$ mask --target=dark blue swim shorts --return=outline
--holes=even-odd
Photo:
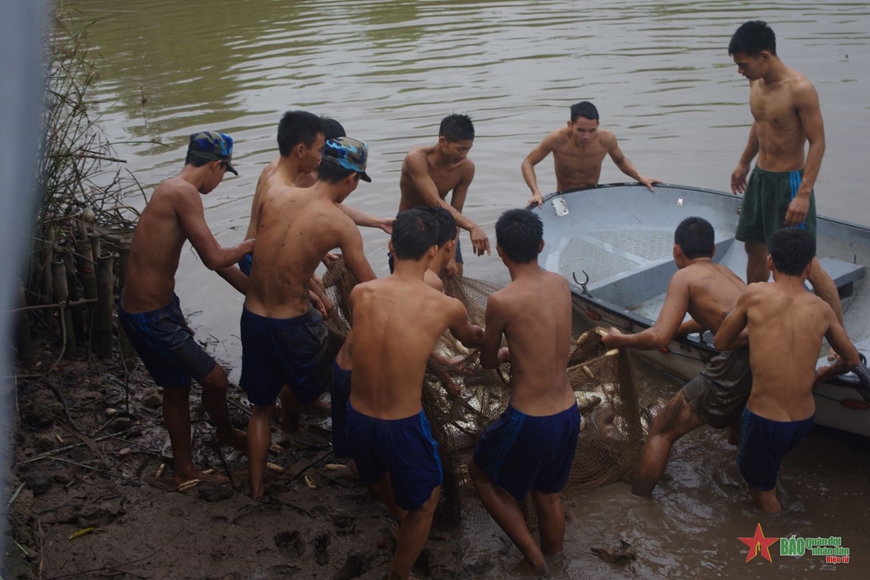
[[[498,485],[507,491],[518,501],[522,501],[531,489],[548,494],[560,492],[566,485],[578,441],[581,417],[577,405],[573,405],[564,411],[551,416],[531,416],[523,414],[511,406],[482,434],[473,455],[474,464]]]
[[[247,254],[237,262],[239,268],[245,275],[250,276],[252,266],[253,258],[252,254]]]
[[[373,418],[358,412],[348,402],[346,432],[352,457],[355,461],[362,484],[370,488],[381,480],[385,472],[390,472],[393,493],[396,504],[404,510],[417,510],[431,497],[432,493],[443,481],[443,473],[437,445],[431,433],[429,422],[422,410],[417,414],[407,418],[395,420],[385,420]]]
[[[351,388],[351,381],[352,371],[343,369],[334,360],[332,371],[333,380],[331,400],[332,436],[334,456],[343,457],[350,457],[349,445],[346,433],[347,409]]]
[[[812,426],[814,417],[794,422],[782,422],[768,419],[752,413],[747,407],[743,414],[740,427],[740,439],[737,458],[737,463],[741,474],[751,488],[763,491],[771,490],[776,486],[782,458],[807,436]]]
[[[185,322],[177,295],[174,295],[172,303],[155,310],[141,313],[129,313],[119,306],[119,320],[124,331],[130,340],[156,384],[162,387],[188,387],[191,383],[191,377],[199,382],[214,369],[216,362],[194,339]]]
[[[276,319],[260,316],[243,309],[240,325],[241,337],[243,347],[241,385],[245,390],[251,403],[262,406],[271,405],[276,399],[283,385],[287,384],[302,405],[308,405],[319,397],[328,385],[330,370],[328,331],[319,312],[312,308],[305,314],[289,319]]]

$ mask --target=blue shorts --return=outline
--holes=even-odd
[[[250,276],[252,265],[253,257],[250,253],[239,260],[237,264],[239,268],[245,275]]]
[[[341,369],[337,362],[333,362],[332,370],[333,376],[333,382],[331,398],[332,438],[334,455],[341,457],[350,457],[349,445],[346,433],[347,409],[350,394],[352,370]]]
[[[262,406],[271,405],[277,397],[283,385],[287,385],[303,406],[311,403],[321,395],[328,384],[330,368],[328,332],[319,312],[312,308],[305,314],[289,319],[276,319],[259,316],[243,308],[240,326],[243,351],[242,362],[241,385],[245,390],[251,403]]]
[[[525,415],[509,405],[506,411],[485,430],[476,446],[473,456],[474,464],[498,485],[507,491],[518,501],[522,501],[531,489],[547,494],[559,493],[566,485],[577,445],[581,418],[577,406],[573,405],[564,411],[551,416],[533,416]]]
[[[812,426],[814,417],[794,422],[784,422],[767,419],[753,413],[748,409],[744,409],[740,427],[740,438],[737,461],[740,472],[751,488],[763,491],[775,489],[782,458],[807,436]]]
[[[174,294],[172,303],[155,310],[141,313],[128,313],[119,305],[119,320],[124,331],[130,340],[156,384],[161,387],[188,387],[191,383],[191,377],[199,382],[214,369],[216,362],[194,339],[184,319],[178,297]]]
[[[441,485],[444,478],[437,444],[432,435],[428,420],[423,411],[410,417],[397,420],[385,420],[373,418],[358,412],[348,403],[346,432],[352,457],[355,461],[362,484],[366,487],[372,487],[381,480],[385,472],[390,472],[394,500],[399,507],[405,510],[419,509],[431,496],[435,488]]]

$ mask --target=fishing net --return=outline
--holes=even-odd
[[[648,410],[643,407],[630,355],[627,351],[608,351],[601,342],[602,329],[589,329],[574,341],[568,364],[568,375],[583,418],[574,461],[563,496],[582,492],[618,481],[629,481],[652,418]],[[428,362],[426,379],[423,385],[423,405],[439,448],[444,474],[441,497],[435,520],[442,525],[458,525],[461,520],[463,499],[474,493],[466,468],[479,435],[507,408],[510,398],[510,364],[505,364],[495,371],[481,368],[478,352],[466,349],[447,331],[440,339],[435,352]],[[347,334],[349,317],[348,298],[355,281],[342,261],[332,263],[322,281],[336,305],[337,316],[326,323],[337,346]],[[444,277],[444,292],[464,303],[472,323],[483,325],[487,298],[501,287],[490,283],[465,277]],[[536,522],[527,500],[522,507],[531,525]],[[462,388],[459,396],[448,394],[454,384]]]

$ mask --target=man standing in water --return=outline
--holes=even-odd
[[[726,267],[712,261],[715,250],[713,226],[703,218],[689,217],[680,223],[675,232],[673,255],[678,269],[669,283],[665,300],[658,318],[653,326],[639,333],[626,335],[614,328],[602,340],[609,349],[625,347],[646,350],[665,347],[676,337],[708,330],[715,333],[727,313],[733,309],[746,286],[739,277]],[[685,385],[666,405],[654,419],[634,474],[632,494],[648,498],[664,473],[672,445],[680,438],[706,423],[718,429],[733,426],[739,418],[748,397],[752,383],[747,343],[745,336],[734,342],[733,350],[721,353],[709,361],[700,375]],[[687,311],[693,319],[682,323]]]
[[[754,119],[747,144],[731,177],[731,192],[745,195],[735,236],[744,243],[748,257],[747,283],[766,282],[770,274],[767,261],[769,241],[773,233],[785,225],[799,227],[816,237],[816,208],[813,187],[818,176],[825,149],[825,136],[818,95],[812,83],[802,74],[786,66],[777,56],[775,34],[764,21],[749,21],[740,26],[732,37],[728,49],[739,71],[750,83],[750,109]],[[831,306],[842,325],[842,310],[836,285],[814,256],[808,279],[816,293]],[[747,183],[751,160],[757,156],[756,165]],[[809,147],[805,157],[804,146],[808,141]]]
[[[233,140],[227,135],[217,132],[201,132],[191,136],[184,168],[179,175],[159,184],[139,218],[133,237],[123,295],[120,301],[119,320],[156,384],[163,388],[163,413],[172,446],[174,477],[178,484],[194,479],[223,479],[203,474],[192,463],[189,405],[191,377],[202,385],[202,400],[210,419],[215,426],[218,441],[241,450],[246,450],[246,434],[235,429],[230,422],[226,399],[228,384],[226,373],[196,342],[184,319],[178,299],[174,293],[175,277],[183,244],[189,240],[207,268],[216,270],[230,266],[254,250],[254,240],[250,239],[232,248],[222,248],[211,233],[205,221],[201,194],[206,195],[216,188],[227,170],[238,175],[231,162]]]
[[[241,383],[254,407],[248,427],[248,457],[252,497],[259,498],[264,494],[263,476],[271,438],[271,419],[276,399],[284,383],[292,390],[295,406],[308,405],[319,397],[328,383],[330,366],[328,334],[320,313],[311,306],[309,288],[312,275],[326,253],[337,247],[341,249],[351,273],[362,283],[376,278],[364,255],[362,239],[358,229],[338,206],[355,190],[360,180],[371,181],[366,172],[367,149],[365,143],[346,137],[326,142],[317,182],[311,188],[280,188],[277,192],[269,191],[260,212],[258,234],[261,240],[253,266],[240,325],[243,356]]]
[[[509,407],[481,436],[468,467],[470,476],[486,509],[524,555],[515,571],[529,574],[548,575],[544,555],[560,554],[563,550],[565,519],[559,494],[567,483],[579,436],[580,414],[566,372],[571,338],[571,293],[565,277],[541,269],[536,260],[543,247],[543,224],[538,216],[526,209],[515,209],[503,213],[496,224],[497,252],[510,272],[511,284],[489,297],[486,308],[486,326],[480,354],[482,368],[494,369],[504,362],[511,362],[511,397]],[[539,520],[540,548],[526,523],[518,504],[531,490]],[[500,348],[503,334],[509,348]]]
[[[422,388],[427,362],[440,336],[447,329],[468,348],[480,345],[483,329],[469,324],[463,303],[428,286],[424,281],[425,272],[438,251],[437,240],[439,226],[435,216],[421,208],[399,212],[391,237],[390,250],[395,260],[394,273],[387,278],[359,284],[351,291],[350,300],[353,316],[354,352],[351,394],[347,410],[346,432],[351,453],[363,485],[373,490],[387,506],[399,526],[389,579],[407,578],[428,537],[435,508],[439,500],[443,474],[438,449],[422,406]]]
[[[414,147],[406,156],[402,165],[400,181],[401,198],[399,212],[422,206],[439,206],[451,212],[459,228],[469,231],[473,253],[481,257],[484,252],[490,253],[490,244],[487,236],[474,222],[462,214],[469,186],[473,179],[475,170],[474,164],[467,156],[473,145],[475,135],[473,123],[467,115],[453,113],[444,118],[440,125],[438,142],[432,147]],[[463,258],[458,237],[454,257],[449,262],[446,269],[448,275],[463,275]],[[452,190],[451,203],[446,203],[446,195]]]
[[[641,175],[619,148],[616,137],[611,131],[599,128],[599,112],[591,102],[584,101],[572,105],[570,109],[570,119],[565,127],[551,131],[527,156],[521,164],[523,178],[533,194],[527,203],[542,206],[543,196],[538,187],[534,166],[553,152],[557,191],[563,191],[576,188],[598,185],[604,155],[609,155],[620,171],[644,185],[651,191],[659,180]]]
[[[748,484],[756,507],[767,514],[783,510],[777,495],[777,477],[782,458],[808,434],[813,422],[815,407],[812,391],[815,384],[849,371],[860,363],[859,355],[830,306],[804,289],[816,248],[813,236],[797,228],[784,228],[771,235],[768,263],[773,272],[774,284],[758,283],[749,285],[727,318],[723,321],[714,339],[715,348],[724,349],[737,347],[745,341],[740,335],[746,327],[752,347],[751,363],[753,386],[742,418],[737,462],[741,473]],[[836,363],[816,371],[816,362],[823,337],[843,356]]]

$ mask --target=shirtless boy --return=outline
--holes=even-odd
[[[475,165],[467,156],[473,145],[474,129],[470,116],[452,113],[443,119],[440,126],[438,142],[432,147],[414,147],[406,156],[402,165],[400,181],[401,199],[398,211],[403,211],[421,206],[440,206],[452,213],[458,227],[469,231],[473,252],[480,257],[484,252],[491,253],[488,237],[474,222],[462,214],[469,186],[474,177]],[[447,275],[463,275],[463,260],[460,244],[457,238],[455,258],[447,264]],[[452,191],[451,203],[446,203],[446,196]]]
[[[859,355],[830,306],[821,299],[805,290],[804,283],[809,276],[816,247],[814,237],[802,229],[791,227],[776,231],[770,238],[768,266],[773,272],[774,283],[755,283],[749,285],[716,334],[713,345],[720,349],[733,348],[742,343],[741,332],[746,327],[752,345],[751,360],[753,387],[742,417],[737,464],[748,485],[756,507],[766,513],[783,511],[777,496],[776,484],[782,458],[807,435],[812,425],[815,409],[812,391],[815,384],[849,371],[860,363]],[[823,336],[842,357],[836,363],[815,372]]]
[[[179,484],[194,479],[213,479],[195,468],[192,462],[189,407],[191,377],[202,385],[202,400],[210,419],[215,424],[217,440],[243,450],[247,447],[245,433],[235,429],[230,422],[226,399],[228,384],[226,373],[195,341],[181,311],[178,298],[174,293],[175,277],[183,244],[189,240],[207,268],[214,270],[230,266],[254,249],[253,238],[233,248],[221,248],[206,224],[200,194],[206,195],[216,188],[227,170],[237,174],[231,163],[233,141],[229,136],[218,132],[201,132],[191,136],[184,167],[179,175],[160,183],[139,218],[133,237],[124,291],[120,301],[119,320],[156,384],[163,388],[163,413],[173,451],[174,479]]]
[[[365,172],[367,149],[364,143],[346,137],[326,142],[317,182],[311,188],[281,188],[276,192],[267,192],[267,200],[260,210],[258,235],[262,241],[253,265],[240,326],[243,351],[242,384],[253,407],[248,427],[248,455],[252,497],[257,498],[263,495],[263,475],[271,437],[270,420],[281,386],[287,384],[300,405],[307,405],[319,397],[328,383],[330,363],[327,331],[320,313],[311,307],[309,289],[311,277],[324,255],[333,248],[340,247],[351,272],[360,281],[374,280],[375,276],[365,257],[359,230],[338,206],[357,186],[360,179],[371,181]]]
[[[697,332],[717,332],[726,314],[733,309],[746,286],[741,279],[729,269],[712,261],[715,251],[713,227],[703,218],[691,217],[682,221],[675,231],[674,258],[678,270],[671,279],[660,315],[653,326],[637,334],[625,335],[612,328],[602,342],[609,348],[625,347],[645,350],[666,347],[674,338]],[[744,335],[726,351],[711,359],[699,376],[688,383],[666,405],[654,419],[634,475],[632,494],[648,498],[664,473],[671,448],[675,441],[705,423],[718,429],[733,426],[739,419],[751,388],[751,375],[747,342]],[[683,322],[686,313],[691,314],[691,320]]]
[[[423,280],[425,272],[438,251],[437,244],[438,225],[434,216],[421,208],[400,212],[395,223],[389,248],[395,259],[394,273],[387,278],[357,285],[350,294],[355,342],[354,364],[346,430],[351,452],[363,485],[372,488],[385,503],[398,523],[397,544],[389,578],[406,578],[425,544],[439,498],[443,474],[437,448],[422,407],[422,386],[427,361],[439,337],[447,329],[467,347],[477,347],[483,330],[470,324],[463,304],[426,285]]]
[[[770,274],[767,261],[769,240],[775,231],[784,226],[797,226],[816,236],[816,210],[813,186],[818,176],[825,149],[825,136],[818,95],[812,83],[802,74],[786,66],[776,54],[776,42],[773,30],[764,21],[749,21],[740,26],[732,37],[728,49],[740,73],[750,81],[750,109],[754,119],[747,144],[731,177],[731,192],[744,195],[736,235],[737,239],[744,242],[748,257],[747,282],[767,282]],[[816,294],[829,304],[842,325],[842,310],[836,285],[814,256],[809,279]],[[751,160],[757,156],[757,161],[747,184]],[[809,146],[805,158],[804,146],[808,141]]]
[[[563,277],[538,267],[537,258],[543,247],[543,224],[538,216],[526,209],[514,209],[503,213],[496,225],[497,252],[510,272],[512,283],[489,297],[486,309],[486,326],[480,355],[483,368],[494,369],[504,362],[512,363],[511,398],[508,408],[481,436],[468,467],[471,478],[486,509],[522,553],[523,559],[516,565],[516,571],[533,574],[548,574],[544,556],[562,553],[565,522],[559,493],[567,482],[579,435],[580,415],[566,371],[571,337],[572,302],[568,283]],[[527,526],[517,503],[526,497],[530,490],[536,506],[540,532],[540,548]],[[500,348],[503,334],[507,340],[508,348]]]
[[[565,127],[551,131],[525,158],[521,166],[523,177],[532,194],[527,204],[536,204],[540,207],[543,202],[543,196],[538,187],[534,167],[553,152],[557,191],[564,191],[598,184],[604,155],[609,155],[620,171],[644,185],[651,191],[659,180],[641,175],[619,148],[615,135],[610,131],[599,127],[599,113],[595,106],[586,100],[570,106],[570,119]]]

